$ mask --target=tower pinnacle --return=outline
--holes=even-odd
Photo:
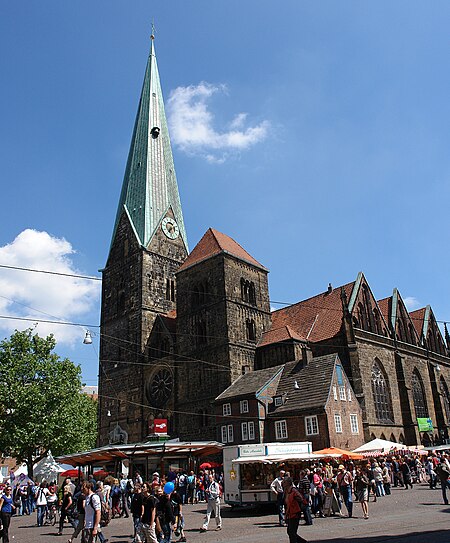
[[[147,64],[126,167],[113,234],[114,238],[122,212],[127,214],[140,245],[147,247],[170,208],[181,237],[187,250],[188,246],[171,147],[154,45],[155,27],[152,23],[151,46]]]

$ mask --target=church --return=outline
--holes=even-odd
[[[232,403],[232,385],[237,382],[250,382],[246,375],[252,372],[263,377],[274,369],[295,362],[310,369],[302,373],[309,382],[295,381],[296,395],[302,395],[302,410],[312,427],[307,405],[312,381],[320,388],[321,360],[335,368],[337,355],[349,384],[340,395],[341,402],[347,393],[357,405],[364,439],[380,437],[413,445],[436,443],[449,439],[450,411],[450,337],[446,328],[443,336],[430,306],[409,313],[397,288],[389,297],[377,300],[363,272],[347,284],[337,287],[330,285],[320,294],[277,311],[271,311],[269,300],[268,269],[251,255],[237,241],[210,227],[193,250],[189,251],[157,64],[153,35],[107,261],[103,270],[99,375],[99,446],[114,442],[139,442],[154,433],[155,420],[167,420],[169,436],[187,440],[225,440],[219,420],[224,415],[217,401],[228,389],[227,402]],[[256,413],[246,427],[246,441],[258,442],[258,432],[248,435],[249,423],[260,424]],[[275,409],[271,415],[275,425],[282,426]],[[278,439],[290,440],[289,432],[282,432]],[[429,422],[427,428],[418,425],[425,420]],[[329,419],[333,423],[332,404]]]

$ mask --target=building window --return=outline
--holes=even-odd
[[[372,392],[375,409],[376,418],[381,422],[393,422],[394,419],[390,392],[387,377],[379,360],[375,359],[372,369]]]
[[[444,406],[444,410],[446,417],[447,422],[450,422],[450,400],[449,391],[445,381],[443,377],[441,375],[440,382],[440,391],[442,399],[442,402]]]
[[[241,422],[241,431],[242,441],[247,441],[248,439],[248,424],[247,422],[243,422],[242,424]]]
[[[246,365],[243,365],[242,368],[242,375],[244,375],[250,372],[250,366]]]
[[[334,400],[336,400],[337,402],[338,398],[337,391],[337,387],[335,386],[333,386],[333,392]]]
[[[249,440],[254,440],[255,438],[255,429],[254,422],[248,422],[248,436]]]
[[[206,343],[207,343],[207,335],[206,324],[203,320],[199,319],[201,320],[196,320],[195,325],[195,336],[196,344],[198,345],[202,345]]]
[[[227,437],[228,435],[227,430],[227,426],[225,425],[221,427],[221,439],[222,443],[227,443]]]
[[[339,414],[335,414],[334,416],[336,433],[342,433],[342,428],[341,415]]]
[[[351,390],[349,387],[347,390],[347,399],[349,402],[352,401],[352,395]]]
[[[175,281],[176,280],[167,278],[166,281],[166,300],[171,301],[175,301]]]
[[[339,394],[340,400],[346,401],[346,393],[345,386],[339,386]]]
[[[252,342],[256,341],[256,330],[255,323],[253,319],[247,319],[246,324],[246,330],[247,340]]]
[[[252,305],[256,305],[256,292],[254,283],[245,279],[241,278],[241,297],[242,301],[252,304]]]
[[[248,413],[249,411],[248,400],[241,400],[240,403],[240,413]]]
[[[350,419],[351,433],[353,434],[357,434],[359,433],[358,424],[358,416],[355,414],[350,414]]]
[[[225,403],[227,404],[223,404],[223,416],[230,416],[231,414],[231,404],[229,403]]]
[[[231,443],[234,441],[233,429],[233,425],[228,425],[227,430],[228,428],[228,442]]]
[[[199,307],[207,303],[209,295],[208,290],[209,286],[207,281],[204,281],[197,284],[193,287],[192,294],[192,304],[193,308]]]
[[[275,396],[274,401],[274,403],[275,407],[279,407],[279,406],[283,405],[282,397],[280,396]]]
[[[415,410],[417,418],[428,418],[428,411],[427,406],[422,379],[417,369],[414,369],[412,376],[412,391]]]
[[[286,439],[287,439],[288,436],[287,431],[287,425],[285,420],[280,420],[282,421],[276,421],[275,424],[275,436],[277,440]]]
[[[310,436],[313,435],[318,435],[319,433],[318,420],[316,415],[312,416],[309,416],[305,417],[305,421],[306,435]]]

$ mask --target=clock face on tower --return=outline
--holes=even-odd
[[[161,226],[164,233],[168,238],[173,240],[177,238],[179,234],[179,228],[175,220],[169,217],[165,217],[162,221]]]

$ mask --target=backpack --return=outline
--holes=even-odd
[[[110,507],[109,504],[100,498],[101,509],[100,522],[100,527],[104,527],[108,525],[111,520],[112,516],[112,512]],[[95,512],[95,509],[92,503],[92,497],[89,501],[89,504]]]

